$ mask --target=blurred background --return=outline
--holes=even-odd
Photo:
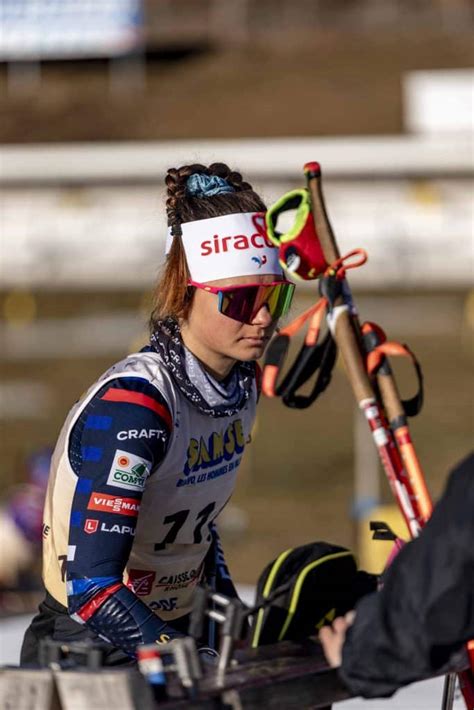
[[[472,347],[474,329],[473,256],[473,3],[469,0],[108,0],[0,0],[1,168],[0,412],[1,436],[0,476],[3,511],[23,531],[36,529],[42,478],[35,473],[38,455],[43,463],[72,404],[106,367],[146,342],[151,290],[162,262],[166,229],[163,180],[167,168],[186,162],[224,161],[239,169],[269,204],[289,189],[303,185],[302,164],[313,159],[322,163],[328,208],[342,252],[361,246],[369,252],[369,263],[349,276],[362,319],[378,322],[392,339],[408,342],[423,365],[426,393],[424,409],[411,428],[432,495],[440,495],[450,467],[470,450],[473,436]],[[288,547],[320,538],[357,548],[363,564],[380,572],[386,543],[367,543],[367,520],[382,513],[394,522],[392,502],[341,365],[326,393],[307,411],[288,410],[278,401],[262,400],[252,444],[246,453],[237,492],[222,521],[228,561],[237,581],[252,584],[268,561]],[[395,365],[403,396],[411,396],[417,384],[408,364]],[[18,523],[18,494],[34,486],[30,520]],[[299,288],[292,316],[318,298],[315,284]],[[24,569],[38,563],[38,547],[29,546]],[[6,576],[5,589],[19,583]]]

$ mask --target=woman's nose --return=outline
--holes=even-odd
[[[252,320],[252,324],[259,325],[263,327],[267,327],[272,324],[273,320],[268,307],[266,304],[263,304]]]

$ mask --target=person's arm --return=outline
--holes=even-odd
[[[71,432],[68,454],[71,466],[78,477],[70,519],[67,570],[68,609],[71,616],[131,656],[135,654],[136,646],[143,643],[164,642],[181,635],[159,617],[123,583],[122,577],[132,546],[145,480],[165,456],[172,424],[167,405],[157,389],[144,379],[136,377],[122,377],[105,384],[84,409]]]
[[[210,526],[210,530],[212,537],[212,543],[209,552],[209,556],[206,561],[207,571],[208,575],[214,580],[215,591],[224,595],[230,598],[238,598],[238,593],[232,579],[226,562],[222,545],[216,524],[213,522]]]
[[[340,671],[341,678],[353,693],[367,697],[380,697],[392,694],[397,688],[446,669],[453,654],[474,636],[474,454],[458,465],[451,476],[446,490],[436,507],[431,518],[418,538],[405,546],[387,572],[383,589],[362,599],[356,607],[356,616],[353,625],[341,624],[335,630],[341,645],[345,634]],[[333,645],[336,639],[326,632]]]

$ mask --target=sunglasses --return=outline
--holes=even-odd
[[[287,281],[277,281],[266,284],[250,284],[215,287],[189,280],[187,284],[214,294],[218,295],[218,311],[230,318],[250,325],[263,305],[267,306],[271,318],[275,320],[285,315],[288,311],[292,301],[295,285]]]

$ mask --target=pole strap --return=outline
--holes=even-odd
[[[337,355],[337,348],[331,328],[331,315],[335,316],[333,302],[334,298],[341,290],[345,277],[346,270],[360,266],[367,260],[367,253],[361,249],[354,249],[338,259],[327,268],[320,284],[328,284],[326,289],[321,288],[323,295],[319,301],[301,314],[279,332],[268,347],[262,376],[262,392],[269,397],[281,397],[284,404],[289,407],[301,409],[309,407],[329,385]],[[279,384],[278,379],[288,354],[291,338],[303,328],[307,322],[308,326],[303,345],[283,380]],[[308,396],[296,393],[318,370],[319,373]],[[329,330],[321,343],[318,342],[323,318],[327,311]]]
[[[369,377],[374,377],[377,373],[384,374],[383,370],[386,357],[406,357],[410,359],[414,366],[417,378],[418,386],[417,392],[412,398],[401,401],[406,417],[415,417],[421,410],[424,398],[424,381],[422,369],[420,364],[416,357],[406,344],[402,344],[394,341],[387,341],[386,336],[381,327],[374,323],[370,322],[364,322],[361,328],[364,341],[368,351],[366,357],[366,366]]]

